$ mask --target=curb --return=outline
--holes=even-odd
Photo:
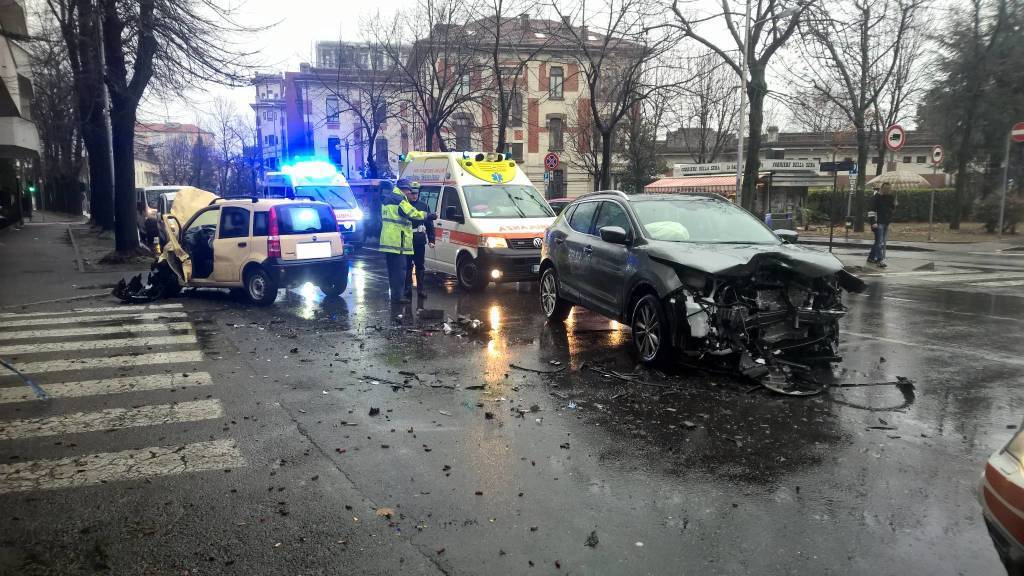
[[[82,260],[77,242],[75,238],[70,224],[68,224],[66,229],[74,250],[76,267],[79,272],[84,272],[84,263]]]
[[[890,243],[886,243],[886,250],[899,251],[926,252],[934,252],[935,250],[931,248],[920,247],[916,246],[901,245]],[[830,244],[834,247],[849,248],[858,248],[871,249],[871,244],[865,244],[842,241],[834,241]],[[800,238],[798,244],[821,246],[828,246],[829,242],[825,240],[810,239]]]

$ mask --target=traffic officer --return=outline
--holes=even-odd
[[[405,285],[405,299],[411,301],[412,297],[412,287],[413,269],[415,266],[415,274],[417,290],[417,304],[421,309],[426,296],[424,281],[425,266],[424,268],[425,249],[428,244],[433,248],[435,240],[435,234],[433,220],[428,218],[424,220],[414,219],[412,223],[413,231],[413,255],[408,257]],[[426,203],[419,200],[420,187],[418,182],[411,182],[411,189],[405,191],[405,195],[410,204],[419,211],[430,214],[430,210]]]
[[[428,215],[412,206],[403,193],[412,189],[413,183],[407,179],[399,179],[394,190],[382,192],[381,205],[382,224],[379,243],[380,251],[385,254],[388,269],[392,320],[402,322],[403,297],[407,264],[407,257],[414,254],[412,220],[431,220],[437,217],[432,214]]]

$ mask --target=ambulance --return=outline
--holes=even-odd
[[[346,250],[349,251],[362,244],[365,232],[363,224],[364,215],[355,198],[344,175],[330,162],[316,160],[303,160],[282,166],[281,171],[265,173],[262,189],[264,198],[305,198],[330,204],[338,222],[339,230],[343,237]]]
[[[435,222],[436,238],[435,248],[428,247],[425,256],[427,269],[454,275],[462,288],[471,291],[483,290],[490,282],[537,281],[543,233],[556,217],[546,201],[515,161],[503,154],[476,152],[411,152],[402,159],[405,163],[400,177],[420,182],[420,198],[438,218]]]

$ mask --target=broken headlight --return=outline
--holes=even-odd
[[[1024,464],[1024,429],[1019,428],[1013,437],[1002,450],[1012,456],[1020,463]]]

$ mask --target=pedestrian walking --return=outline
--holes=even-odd
[[[416,281],[417,295],[417,308],[423,308],[423,302],[427,297],[424,282],[424,271],[425,249],[428,245],[434,248],[435,234],[433,220],[429,218],[423,219],[413,219],[412,225],[413,229],[413,254],[407,258],[407,264],[405,286],[405,300],[412,301],[412,282],[414,272]],[[405,191],[406,198],[415,209],[430,215],[430,210],[426,203],[419,200],[420,187],[418,182],[411,182],[411,188]]]
[[[414,254],[412,221],[417,220],[431,220],[437,217],[432,214],[427,214],[414,208],[403,194],[412,189],[413,183],[407,179],[400,179],[393,190],[383,192],[381,199],[381,214],[382,224],[378,249],[385,254],[388,270],[392,321],[401,323],[405,301],[403,297],[406,283],[407,257]]]
[[[885,261],[886,255],[886,248],[887,234],[895,208],[895,199],[891,192],[891,186],[888,182],[875,191],[871,199],[870,210],[868,214],[869,223],[874,234],[874,242],[867,258],[867,262],[883,268],[888,267]]]

